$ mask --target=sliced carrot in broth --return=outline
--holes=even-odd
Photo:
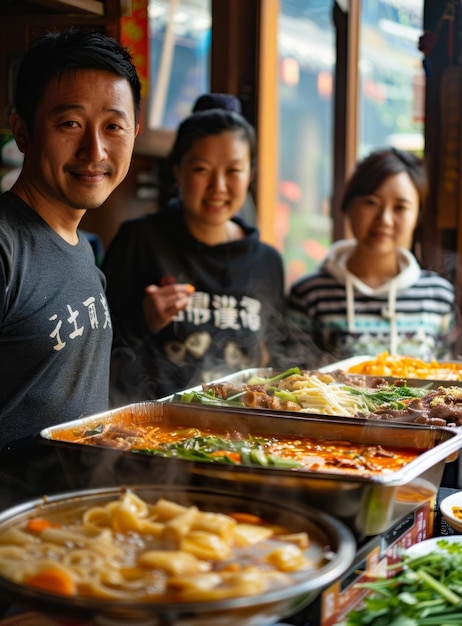
[[[26,579],[26,584],[51,593],[55,593],[68,596],[75,595],[76,591],[75,581],[70,576],[60,569],[46,569]]]
[[[211,453],[211,456],[216,457],[227,457],[232,461],[238,464],[240,464],[242,460],[241,454],[236,452],[223,450],[218,450]]]
[[[228,515],[239,523],[254,524],[259,525],[264,523],[262,519],[258,516],[250,513],[244,512],[233,512]]]
[[[37,517],[28,520],[26,527],[27,530],[31,532],[40,533],[49,528],[53,528],[59,527],[59,525],[51,522],[48,519]]]

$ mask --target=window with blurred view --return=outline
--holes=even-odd
[[[276,231],[278,238],[277,244],[285,259],[287,283],[292,283],[296,278],[310,270],[323,258],[331,236],[330,209],[329,205],[332,173],[333,87],[333,78],[335,58],[335,34],[332,22],[332,4],[323,0],[281,0],[280,6],[279,31],[279,190]]]
[[[393,145],[395,147],[414,151],[421,154],[423,150],[424,116],[424,73],[422,63],[422,55],[418,49],[418,43],[423,31],[423,0],[362,0],[362,10],[359,57],[360,80],[358,156],[362,157],[376,147]]]
[[[274,226],[275,242],[284,259],[288,284],[315,267],[324,257],[332,238],[331,203],[333,168],[333,110],[335,62],[335,31],[332,18],[334,0],[279,0],[280,8],[278,29],[279,81],[279,173],[276,221]],[[423,148],[424,77],[418,43],[422,31],[423,0],[362,0],[359,54],[358,159],[374,148],[392,145],[421,152]],[[175,129],[181,119],[188,115],[196,96],[210,90],[211,0],[149,0],[149,95],[147,123],[149,128]]]
[[[280,147],[279,178],[279,193],[277,211],[277,244],[284,257],[288,284],[310,271],[323,259],[332,236],[330,204],[333,170],[333,115],[335,44],[335,34],[332,18],[333,4],[322,0],[280,0],[279,39],[279,143]],[[421,55],[418,50],[418,41],[422,32],[423,0],[362,0],[359,51],[359,82],[358,159],[373,149],[389,145],[419,151],[423,149],[423,103],[424,81]]]
[[[149,0],[148,9],[150,65],[149,72],[149,96],[147,124],[150,129],[160,128],[175,129],[180,121],[190,113],[192,105],[199,94],[210,91],[211,0]]]

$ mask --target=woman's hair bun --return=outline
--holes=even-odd
[[[240,100],[235,95],[224,93],[206,93],[208,94],[203,94],[196,99],[192,109],[192,113],[213,109],[222,109],[235,112],[235,113],[242,114],[242,109]]]

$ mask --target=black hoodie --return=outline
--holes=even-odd
[[[260,241],[258,230],[238,217],[233,218],[245,232],[244,238],[212,246],[200,242],[191,235],[185,224],[181,202],[173,201],[165,210],[123,223],[108,250],[103,266],[108,281],[107,294],[114,326],[114,361],[120,365],[117,381],[118,402],[158,398],[238,370],[269,365],[278,366],[285,340],[284,307],[284,275],[282,259],[276,250]],[[172,323],[157,333],[148,332],[142,317],[142,303],[145,287],[150,284],[162,285],[169,281],[192,284],[195,288],[190,306],[178,315]],[[270,359],[269,363],[264,360],[267,351]]]

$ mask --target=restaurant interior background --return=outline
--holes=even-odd
[[[81,225],[107,246],[123,220],[155,210],[169,192],[164,183],[166,159],[178,121],[189,112],[196,96],[205,91],[231,92],[241,99],[244,115],[257,127],[258,175],[255,186],[255,219],[265,240],[279,247],[286,263],[288,283],[320,262],[329,243],[345,234],[338,206],[345,180],[358,158],[375,148],[392,145],[417,151],[426,158],[431,191],[417,242],[425,264],[450,277],[456,284],[462,305],[462,264],[457,263],[462,247],[461,147],[462,143],[462,41],[461,0],[0,0],[0,181],[6,189],[22,164],[7,125],[17,63],[31,40],[45,30],[78,24],[95,26],[130,45],[143,81],[142,126],[128,177],[101,208],[86,215]],[[43,486],[69,481],[73,488],[94,488],[133,471],[132,461],[125,456],[116,470],[104,459],[96,472],[97,447],[76,464],[77,455],[53,446],[20,454],[14,449],[4,463],[10,475],[1,471],[0,491],[8,502],[27,492],[35,496]],[[381,545],[385,553],[391,541],[410,520],[405,518],[386,535],[374,535],[340,585],[326,591],[327,602],[342,589],[347,596],[369,549],[374,559]],[[151,462],[160,458],[133,454],[146,481],[153,475]],[[409,533],[421,540],[423,509],[419,509]],[[325,496],[335,509],[346,506],[344,497],[333,497],[330,489]],[[427,520],[434,520],[426,501]],[[424,530],[433,532],[433,521]],[[248,492],[248,482],[240,486]]]
[[[461,208],[459,177],[460,164],[462,72],[460,54],[460,0],[0,0],[0,104],[3,152],[0,164],[3,188],[8,186],[20,166],[20,156],[14,151],[8,128],[8,112],[18,59],[32,38],[44,30],[74,24],[93,24],[130,45],[143,80],[142,132],[137,144],[129,177],[99,211],[88,213],[81,226],[99,237],[104,251],[122,220],[155,210],[171,191],[165,183],[165,160],[178,122],[188,114],[197,95],[206,91],[232,92],[241,99],[244,114],[258,129],[258,175],[254,189],[255,215],[263,239],[275,245],[284,257],[288,284],[320,262],[330,242],[345,235],[338,205],[345,179],[357,159],[376,148],[392,145],[416,151],[426,157],[432,189],[417,246],[425,264],[451,277],[460,287],[462,279],[457,260],[462,238],[458,225]]]

